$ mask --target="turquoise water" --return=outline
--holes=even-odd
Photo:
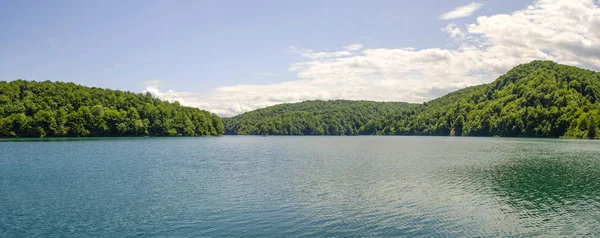
[[[428,137],[247,137],[226,136],[215,138],[155,138],[0,142],[0,237],[245,237],[384,236],[491,236],[600,235],[600,142],[580,140]]]

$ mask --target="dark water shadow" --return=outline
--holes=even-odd
[[[498,223],[511,224],[509,229],[517,234],[537,236],[545,235],[576,236],[600,235],[600,148],[595,143],[543,143],[536,143],[498,146],[484,157],[479,157],[481,161],[470,166],[454,167],[444,178],[456,184],[461,184],[461,190],[470,196],[481,198],[476,202],[492,209],[481,209],[482,216],[492,216],[498,218]]]
[[[491,168],[483,174],[477,174],[483,177],[481,181],[485,182],[494,195],[501,196],[508,205],[517,209],[525,209],[543,213],[565,209],[568,206],[576,204],[584,205],[598,201],[600,197],[600,161],[581,158],[552,157],[552,158],[531,159],[511,161]]]

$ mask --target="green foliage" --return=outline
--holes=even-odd
[[[232,135],[261,135],[265,134],[272,135],[357,135],[361,127],[369,121],[382,118],[387,114],[412,105],[407,103],[389,102],[351,101],[346,100],[326,101],[317,100],[288,104],[282,104],[249,112],[230,118],[223,118],[225,125],[225,134]]]
[[[557,137],[580,138],[597,138],[600,113],[600,73],[569,66],[561,65],[548,61],[535,61],[528,64],[521,65],[516,67],[490,84],[463,89],[408,110],[401,110],[394,115],[383,119],[368,122],[360,132],[366,134],[409,135],[499,136],[526,137]]]
[[[70,83],[45,81],[41,82],[17,80],[9,82],[0,81],[0,137],[58,137],[69,136],[73,137],[88,136],[199,136],[222,135],[224,131],[223,124],[219,117],[206,111],[160,100],[148,94],[138,94],[114,90],[86,87]]]
[[[283,104],[257,110],[222,120],[214,114],[201,110],[159,100],[150,95],[81,86],[72,83],[23,81],[0,82],[0,137],[116,136],[203,136],[229,134],[234,135],[410,135],[557,137],[578,138],[599,138],[600,120],[600,73],[545,61],[535,61],[514,68],[491,83],[462,89],[421,105],[395,102],[378,102],[341,100],[331,101],[308,101],[290,104]]]

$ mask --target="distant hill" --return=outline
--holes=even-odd
[[[535,137],[596,138],[600,136],[598,128],[600,116],[600,73],[547,61],[535,61],[527,64],[519,65],[489,84],[462,89],[409,110],[402,110],[383,119],[376,119],[364,125],[358,133],[365,134],[402,135],[431,135]]]
[[[198,136],[223,135],[223,124],[218,116],[200,109],[182,106],[177,102],[171,103],[157,99],[148,94],[138,94],[114,90],[86,87],[72,83],[56,82],[47,81],[43,82],[18,80],[9,82],[0,81],[0,137],[51,137],[110,136]]]
[[[382,102],[341,100],[327,101],[315,100],[317,101],[306,101],[298,103],[284,104],[277,105],[249,112],[229,118],[222,118],[225,125],[225,134],[230,135],[261,135],[265,134],[272,135],[357,135],[361,126],[372,120],[382,119],[387,115],[391,113],[415,105],[413,104],[398,102]]]
[[[422,135],[459,136],[559,137],[572,138],[600,138],[600,73],[547,61],[534,61],[514,68],[491,83],[462,89],[423,104],[342,100],[324,101],[319,100],[277,105],[222,119],[210,112],[160,100],[150,95],[81,86],[72,83],[54,82],[40,82],[19,80],[10,82],[0,81],[0,137],[118,136],[173,136],[234,135]]]

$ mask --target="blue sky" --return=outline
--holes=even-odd
[[[267,83],[289,80],[296,77],[286,69],[297,57],[288,50],[291,46],[321,50],[335,49],[355,43],[376,47],[414,47],[418,48],[443,47],[449,41],[439,29],[445,26],[445,22],[437,19],[438,15],[470,1],[215,1],[5,1],[0,11],[0,28],[3,36],[0,40],[2,46],[0,80],[22,79],[71,81],[87,85],[135,91],[144,90],[143,82],[149,80],[165,80],[174,90],[197,90],[243,83]],[[490,1],[487,10],[513,10],[526,5],[517,1],[511,4],[499,4],[506,1]]]
[[[234,114],[279,102],[289,102],[310,99],[334,99],[346,95],[351,99],[361,99],[359,94],[337,94],[326,92],[310,96],[308,92],[293,91],[294,86],[288,87],[291,92],[309,96],[270,99],[262,94],[263,102],[250,105],[241,104],[258,96],[252,95],[223,103],[196,95],[209,94],[223,97],[226,92],[240,94],[240,90],[232,90],[239,85],[285,85],[290,82],[325,80],[321,74],[312,74],[314,68],[291,69],[296,65],[311,62],[323,65],[348,59],[348,55],[339,58],[317,59],[306,53],[343,51],[347,45],[362,44],[361,50],[352,52],[352,57],[366,58],[377,49],[388,50],[410,48],[417,50],[438,49],[453,52],[465,45],[473,45],[473,37],[490,39],[491,32],[470,32],[469,24],[478,24],[477,17],[510,14],[537,3],[533,1],[447,1],[443,0],[409,1],[201,1],[0,1],[0,81],[13,79],[68,81],[86,85],[141,92],[148,89],[149,83],[156,87],[156,95],[168,99],[187,99],[189,105],[203,107],[223,115]],[[440,16],[458,7],[475,3],[481,6],[469,16],[444,20]],[[399,83],[402,79],[389,72],[370,72],[369,75],[385,75],[377,79],[385,86],[389,79]],[[357,83],[369,77],[357,77],[351,89],[355,91],[364,87]],[[425,76],[424,69],[408,69],[402,72],[408,75],[413,71]],[[582,0],[584,7],[597,7],[592,0]],[[453,36],[448,30],[441,30],[449,26],[461,33]],[[329,86],[338,88],[346,84],[342,81]],[[547,1],[539,1],[540,9],[549,9],[541,4]],[[379,100],[364,94],[366,100]],[[403,100],[399,97],[380,100]],[[429,88],[440,89],[437,84]],[[252,86],[249,90],[262,90]],[[211,101],[209,105],[202,101]]]

